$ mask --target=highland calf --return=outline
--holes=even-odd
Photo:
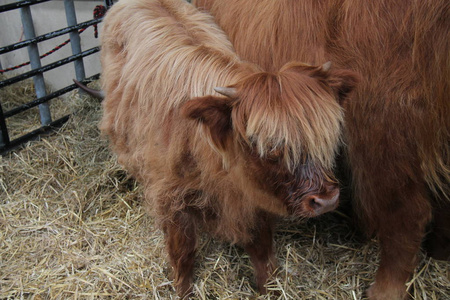
[[[146,205],[159,221],[164,233],[170,260],[174,273],[174,283],[180,296],[185,297],[191,293],[192,277],[198,232],[205,231],[212,235],[243,246],[249,254],[255,269],[257,285],[260,292],[264,293],[267,279],[276,267],[273,246],[273,220],[275,216],[313,217],[334,209],[338,205],[339,188],[332,174],[334,157],[341,139],[343,112],[339,103],[344,102],[357,80],[355,73],[344,70],[335,70],[327,63],[322,66],[313,66],[291,61],[275,72],[262,72],[258,66],[241,61],[226,36],[213,21],[212,17],[182,0],[119,0],[105,16],[102,40],[102,79],[105,98],[103,104],[104,114],[99,128],[108,136],[120,163],[143,185]]]
[[[369,299],[402,299],[407,297],[405,284],[415,268],[421,243],[429,226],[431,232],[428,236],[430,253],[443,259],[450,259],[450,84],[450,5],[448,0],[398,1],[383,0],[375,1],[353,0],[304,0],[300,1],[284,0],[197,0],[197,6],[209,10],[215,17],[217,22],[229,36],[239,57],[261,65],[265,71],[274,71],[289,61],[296,60],[314,64],[320,61],[331,60],[339,67],[354,70],[363,76],[353,98],[345,103],[345,135],[347,160],[352,176],[354,207],[368,234],[377,234],[381,247],[381,262],[373,285],[368,292]]]

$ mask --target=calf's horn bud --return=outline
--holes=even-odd
[[[322,65],[322,70],[326,72],[330,70],[332,64],[331,61],[329,61],[325,63]]]
[[[227,87],[215,87],[214,89],[216,92],[221,94],[230,98],[236,98],[237,96],[237,90],[235,88]]]

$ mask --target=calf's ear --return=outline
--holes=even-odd
[[[327,83],[335,93],[338,101],[341,106],[350,98],[352,93],[360,80],[360,76],[355,72],[349,70],[339,69],[335,70],[331,69],[328,73]]]
[[[207,96],[203,97],[195,98],[182,105],[181,114],[185,117],[196,120],[203,124],[207,133],[209,133],[210,140],[215,148],[221,152],[225,150],[227,141],[231,136],[232,125],[231,116],[231,100],[223,97]]]

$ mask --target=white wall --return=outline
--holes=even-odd
[[[44,34],[67,27],[67,24],[65,15],[64,2],[60,0],[54,0],[48,2],[37,4],[30,6],[35,28],[36,36]],[[20,12],[19,8],[11,11],[0,13],[0,48],[24,40]],[[47,87],[54,91],[73,83],[72,80],[75,76],[73,62],[44,73],[44,76]],[[93,19],[93,11],[96,5],[104,5],[103,1],[98,0],[96,1],[76,1],[74,2],[78,23]],[[4,54],[0,55],[0,64],[4,68],[15,66],[27,61],[29,61],[27,47]],[[92,48],[100,44],[101,24],[98,24],[99,38],[95,39],[93,26],[91,26],[80,35],[82,51]],[[86,73],[86,77],[99,73],[101,69],[98,52],[83,59]],[[70,38],[68,33],[64,35],[39,43],[39,48],[40,56]],[[69,44],[40,61],[43,66],[66,57],[72,55],[71,45]],[[30,70],[29,65],[18,70],[5,73],[10,76],[20,74]],[[14,2],[14,0],[0,0],[0,5],[8,4]]]

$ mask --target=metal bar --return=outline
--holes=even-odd
[[[9,136],[5,119],[7,118],[4,116],[2,107],[0,101],[0,147],[7,146],[10,142]]]
[[[24,32],[25,39],[31,39],[36,37],[34,27],[31,11],[29,5],[24,7],[20,8],[21,15]],[[32,69],[37,69],[41,68],[40,56],[37,44],[30,44],[28,47],[28,52]],[[46,94],[46,88],[43,75],[42,73],[37,73],[33,78],[37,98],[44,97]],[[44,103],[39,106],[40,118],[42,125],[48,125],[51,121],[51,115],[49,105],[48,103]]]
[[[5,119],[18,114],[29,109],[38,105],[46,102],[52,99],[78,88],[79,87],[74,84],[72,84],[50,94],[45,96],[46,97],[39,98],[27,103],[7,111],[3,114]],[[100,77],[100,74],[96,74],[82,81],[83,85],[97,79]]]
[[[80,23],[75,26],[68,27],[55,31],[36,37],[37,38],[27,40],[6,46],[0,48],[0,54],[2,54],[15,50],[25,47],[33,43],[36,43],[54,38],[68,33],[74,30],[77,30],[82,28],[86,28],[92,25],[100,23],[102,21],[102,17],[101,19],[95,19],[88,21]]]
[[[63,117],[54,121],[47,125],[41,127],[18,138],[13,140],[4,147],[0,147],[0,155],[4,155],[10,151],[20,146],[26,142],[34,140],[39,139],[41,135],[53,131],[57,129],[67,122],[71,115],[67,115]]]
[[[28,6],[45,2],[50,1],[51,0],[27,0],[25,1],[21,1],[14,3],[4,5],[0,6],[0,13],[3,12],[16,9],[19,8]]]
[[[95,53],[100,51],[100,47],[97,46],[84,51],[79,54],[70,56],[66,58],[61,60],[44,66],[38,69],[35,69],[17,76],[1,81],[0,82],[0,88],[4,87],[31,77],[39,73],[45,72],[50,70],[61,66],[74,61],[79,58],[87,56]]]
[[[64,4],[65,8],[67,23],[68,26],[73,26],[77,24],[77,19],[73,0],[64,0]],[[70,38],[71,42],[72,54],[75,55],[81,53],[81,48],[79,32],[75,30],[70,32]],[[76,78],[79,81],[85,79],[85,71],[84,67],[83,58],[81,57],[75,60],[74,63]]]

